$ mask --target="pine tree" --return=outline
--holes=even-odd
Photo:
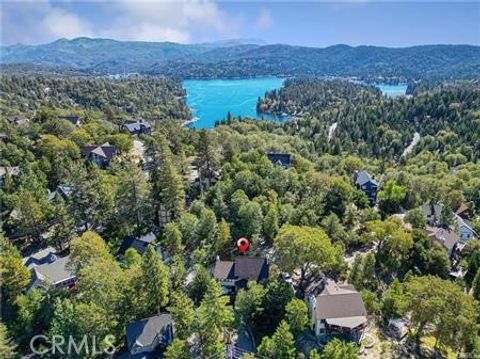
[[[179,229],[176,223],[171,222],[166,225],[164,231],[164,238],[162,242],[165,248],[171,256],[177,255],[181,255],[183,253],[182,234]]]
[[[260,355],[268,358],[285,359],[295,359],[295,344],[294,337],[290,329],[290,327],[286,321],[281,321],[275,332],[271,338],[264,337],[258,349]]]
[[[198,226],[198,235],[200,240],[207,245],[213,246],[214,245],[217,229],[218,228],[215,213],[210,209],[206,208],[201,211],[200,219]]]
[[[142,257],[141,256],[137,251],[136,249],[132,248],[128,248],[125,252],[124,257],[124,261],[127,268],[130,268],[138,266],[139,267],[142,261]]]
[[[321,356],[322,359],[358,359],[358,349],[357,345],[353,343],[348,343],[336,338],[331,341],[325,346]]]
[[[177,290],[172,296],[172,301],[173,305],[168,308],[171,314],[172,314],[172,318],[175,323],[177,334],[180,339],[187,339],[192,333],[193,328],[192,327],[194,319],[194,308],[192,300],[186,296],[183,292]]]
[[[184,209],[185,203],[185,195],[183,179],[178,173],[171,162],[167,161],[162,165],[160,179],[162,184],[161,197],[162,204],[164,205],[167,213],[171,220],[179,218]]]
[[[167,348],[165,352],[163,357],[166,359],[190,359],[192,358],[189,352],[186,341],[178,338],[175,338],[172,342]]]
[[[201,130],[199,133],[198,147],[198,151],[199,155],[198,162],[201,182],[205,178],[207,185],[207,189],[211,185],[213,180],[215,177],[215,170],[218,163],[218,158],[216,151],[216,147],[214,142],[212,132],[205,130]]]
[[[363,259],[362,282],[363,287],[373,289],[375,282],[375,269],[376,261],[374,253],[368,252]]]
[[[229,298],[223,295],[220,285],[216,281],[211,281],[208,286],[207,291],[201,303],[196,312],[195,327],[198,334],[202,354],[202,358],[207,358],[213,355],[219,355],[223,357],[224,353],[224,345],[222,341],[222,337],[225,330],[233,324],[234,318],[232,307],[229,304]]]
[[[472,285],[472,294],[475,299],[480,300],[480,268],[479,268],[473,280]]]
[[[286,319],[293,333],[297,334],[303,331],[307,327],[309,319],[308,314],[308,309],[304,301],[298,299],[294,299],[288,303],[286,307]]]
[[[164,308],[168,303],[169,290],[168,285],[168,267],[163,263],[161,258],[152,245],[149,245],[146,250],[143,256],[141,265],[142,271],[141,281],[142,285],[142,293],[144,297],[146,314],[160,313],[162,308]]]
[[[116,204],[117,212],[116,219],[123,228],[126,233],[130,233],[133,229],[137,235],[140,235],[144,229],[148,227],[151,217],[150,189],[144,174],[136,164],[130,162],[126,164],[124,168],[119,172],[119,183],[116,195]]]
[[[232,251],[233,245],[230,229],[228,222],[223,218],[219,223],[215,241],[214,252],[215,252],[224,257],[228,257]]]
[[[170,291],[176,291],[184,288],[186,273],[184,258],[182,255],[178,254],[178,255],[173,256],[172,261],[169,268],[169,279]]]
[[[196,265],[194,272],[195,274],[192,281],[188,287],[188,292],[191,299],[198,305],[201,301],[206,293],[211,282],[213,280],[211,276],[209,271],[204,267],[200,265]]]
[[[6,240],[0,232],[0,279],[1,289],[6,299],[11,302],[25,289],[29,282],[31,277],[30,272],[24,264],[20,252],[10,243],[12,242]]]
[[[56,298],[54,307],[54,311],[52,321],[51,321],[49,334],[50,336],[57,335],[66,338],[70,336],[74,337],[78,334],[77,325],[77,319],[75,315],[75,309],[73,303],[68,299],[64,299]]]
[[[76,236],[75,220],[70,212],[68,207],[65,202],[60,196],[56,196],[54,207],[54,212],[55,216],[54,223],[55,230],[53,235],[48,241],[58,249],[62,250],[69,245],[71,241]]]
[[[279,227],[279,217],[278,208],[275,204],[271,204],[267,213],[265,216],[263,224],[263,229],[264,233],[269,240],[273,240],[273,239],[276,235],[278,233]]]
[[[163,224],[162,212],[166,212],[166,221],[177,219],[183,211],[185,204],[185,193],[183,179],[174,165],[171,151],[167,140],[163,135],[157,134],[147,144],[147,153],[152,159],[152,164],[150,174],[150,179],[152,183],[152,196],[155,202],[158,223]]]
[[[3,323],[0,323],[0,357],[3,359],[13,359],[17,357],[15,350],[16,350],[16,346],[13,341],[13,340],[8,337],[7,328]]]
[[[349,282],[355,286],[358,290],[362,290],[363,268],[363,256],[359,254],[357,254],[354,259],[349,275]]]

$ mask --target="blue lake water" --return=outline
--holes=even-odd
[[[393,85],[383,84],[379,83],[381,84],[375,84],[376,87],[380,89],[380,90],[383,94],[393,98],[397,97],[401,95],[405,95],[406,93],[407,88],[407,84],[401,84]]]
[[[269,77],[267,78],[228,80],[187,80],[182,83],[187,92],[187,103],[197,121],[191,124],[191,127],[198,128],[213,128],[216,121],[226,118],[228,111],[234,116],[250,117],[257,118],[256,105],[258,97],[263,97],[266,91],[274,89],[281,88],[284,80],[281,78]]]
[[[263,97],[266,91],[281,88],[284,81],[282,78],[269,77],[265,78],[226,80],[187,80],[182,83],[187,92],[187,103],[191,110],[196,121],[190,124],[190,127],[197,128],[213,128],[216,121],[226,118],[228,111],[234,116],[250,117],[255,118],[259,117],[256,111],[256,104],[258,97]],[[380,83],[375,85],[386,95],[390,97],[397,97],[406,93],[407,84],[389,85]],[[263,117],[269,119],[276,119],[272,116],[264,115]],[[286,118],[278,118],[282,120]]]

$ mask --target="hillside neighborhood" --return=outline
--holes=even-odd
[[[361,136],[344,128],[352,116],[347,97],[374,102],[386,111],[393,106],[417,107],[416,102],[387,99],[368,87],[320,80],[306,85],[337,99],[313,117],[283,123],[239,118],[222,120],[212,130],[195,130],[183,125],[185,119],[162,120],[149,108],[150,116],[131,116],[116,109],[63,109],[46,106],[0,118],[2,160],[0,164],[2,233],[0,258],[2,285],[2,341],[19,357],[42,358],[41,351],[52,357],[177,358],[267,358],[292,359],[459,357],[479,352],[478,303],[480,296],[480,191],[478,153],[466,150],[462,153],[449,150],[461,136],[444,133],[438,138],[424,135],[407,156],[401,153],[413,134],[368,124],[377,141],[358,138],[358,149],[351,149],[349,136]],[[88,342],[96,352],[67,353],[68,341],[60,345],[51,339],[57,336]],[[436,106],[467,118],[480,104],[466,95],[464,107]],[[330,123],[315,124],[313,118],[343,113],[334,134],[329,134]],[[450,95],[425,101],[452,101],[453,96],[465,96],[454,89]],[[280,106],[280,95],[271,95],[271,106]],[[381,138],[392,135],[393,148]],[[168,87],[172,84],[163,79],[155,85]],[[465,133],[465,141],[479,141]],[[122,81],[153,81],[134,78]],[[314,127],[319,134],[308,137]],[[432,110],[424,106],[414,112]],[[304,86],[294,81],[290,86]]]

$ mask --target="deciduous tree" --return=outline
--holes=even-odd
[[[323,272],[337,269],[341,264],[343,252],[342,248],[334,246],[324,231],[320,229],[311,227],[285,225],[280,230],[274,241],[274,246],[276,253],[276,260],[281,270],[291,274],[296,270],[300,269],[300,276],[298,286],[302,293],[308,285],[313,281]]]

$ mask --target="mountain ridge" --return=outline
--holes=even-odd
[[[366,45],[354,46],[339,44],[321,48],[282,44],[257,44],[242,40],[226,40],[222,42],[194,44],[183,44],[167,42],[122,41],[117,40],[82,37],[70,40],[60,39],[43,45],[9,45],[0,47],[0,64],[29,64],[50,67],[62,67],[87,71],[98,74],[110,74],[126,72],[137,72],[142,74],[175,76],[185,78],[246,77],[271,75],[294,76],[304,75],[327,76],[349,76],[366,77],[373,76],[410,79],[423,78],[451,78],[480,77],[480,47],[473,45],[419,45],[397,48]]]

